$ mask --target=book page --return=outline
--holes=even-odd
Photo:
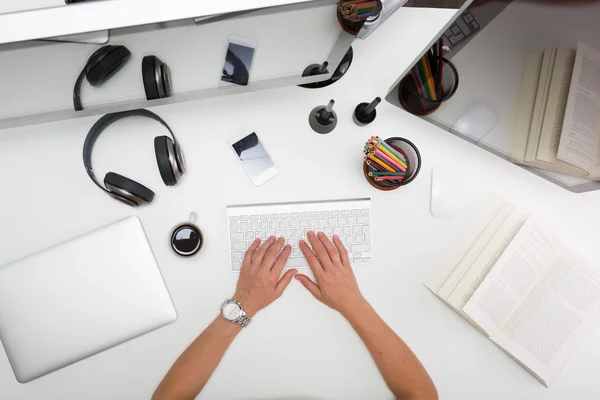
[[[537,90],[541,73],[543,54],[530,54],[526,56],[520,80],[515,113],[516,122],[511,137],[511,157],[514,161],[519,163],[524,161],[533,116]]]
[[[600,276],[580,259],[573,254],[567,251],[558,253],[524,300],[506,321],[500,329],[492,335],[491,339],[521,363],[544,383],[548,385],[562,368],[600,318]]]
[[[483,249],[471,261],[470,267],[468,271],[454,288],[452,292],[448,298],[448,302],[457,309],[462,310],[475,292],[496,264],[515,238],[527,220],[529,216],[521,210],[515,207],[507,214],[505,219],[498,228],[491,236]],[[484,332],[489,335],[489,332]]]
[[[597,156],[597,137],[599,132],[600,116],[600,53],[581,42],[578,47],[574,68],[573,77],[570,89],[566,112],[562,129],[562,134],[558,151],[558,158],[585,170],[591,172],[600,160]]]
[[[483,281],[462,310],[491,336],[504,322],[513,311],[521,302],[533,284],[539,277],[545,266],[551,261],[558,246],[554,239],[544,232],[537,221],[531,219],[526,222]]]
[[[525,154],[525,162],[535,162],[537,151],[539,144],[543,118],[545,114],[548,100],[548,96],[551,84],[551,80],[556,58],[557,49],[546,49],[543,55],[542,64],[535,98],[535,102]]]

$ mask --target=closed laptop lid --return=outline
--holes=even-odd
[[[129,217],[17,261],[0,267],[0,337],[17,380],[24,383],[112,347],[175,321],[177,315],[140,221],[137,217]]]

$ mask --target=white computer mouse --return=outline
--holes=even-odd
[[[465,202],[466,193],[464,183],[455,167],[449,164],[441,164],[434,167],[432,173],[431,202],[430,210],[433,217],[444,220],[451,219],[457,215],[461,210]]]

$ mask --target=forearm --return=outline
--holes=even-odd
[[[193,399],[200,393],[230,345],[242,328],[237,325],[225,320],[222,316],[218,316],[204,332],[194,340],[173,365],[156,390],[152,398],[154,400],[160,400],[164,399],[175,400]]]
[[[427,372],[410,349],[379,316],[366,301],[362,305],[344,314],[367,347],[389,388],[398,399],[437,399],[437,391]]]

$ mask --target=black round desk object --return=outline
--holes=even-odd
[[[311,89],[316,89],[325,87],[330,85],[336,82],[343,77],[348,70],[352,62],[353,58],[353,51],[352,47],[350,47],[329,79],[319,82],[312,83],[299,85],[301,87]],[[314,64],[306,68],[305,71],[309,70],[313,70],[318,64]]]
[[[313,109],[309,115],[309,124],[314,131],[320,134],[327,134],[331,132],[336,127],[337,123],[337,116],[333,108],[335,102],[332,98],[326,106],[319,106]]]
[[[354,121],[357,125],[362,126],[369,124],[375,120],[377,114],[376,109],[377,105],[381,102],[381,97],[376,97],[370,104],[365,102],[358,104],[354,111],[353,118]]]

